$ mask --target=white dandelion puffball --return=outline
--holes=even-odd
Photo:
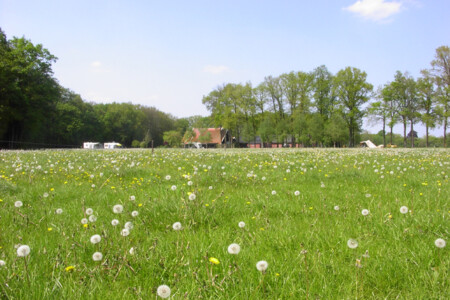
[[[361,213],[362,213],[363,216],[367,216],[369,214],[369,210],[367,209],[363,209]]]
[[[196,195],[192,193],[192,194],[189,195],[189,200],[193,201],[194,200],[196,199]]]
[[[135,199],[135,196],[131,195],[133,196],[130,196],[129,200],[130,198],[130,201],[135,201],[136,197]]]
[[[357,241],[353,239],[349,239],[347,242],[347,246],[352,249],[354,249],[358,247],[358,243]]]
[[[246,224],[242,221],[241,222],[240,221],[238,225],[240,228],[244,228]]]
[[[64,211],[60,208],[56,209],[55,213],[58,214],[62,214],[63,212]]]
[[[406,214],[408,211],[408,207],[404,206],[403,205],[400,209],[400,211],[402,214]]]
[[[213,186],[209,186],[209,190],[212,190],[213,188]]]
[[[276,195],[277,192],[274,190],[270,193],[273,195]]]
[[[372,195],[368,193],[364,196],[367,198],[370,198],[371,196]]]
[[[322,181],[321,184],[321,188],[325,188],[325,185]]]
[[[341,208],[340,207],[336,205],[335,207],[334,205],[334,210],[337,211]]]
[[[193,182],[192,181],[188,181],[187,185],[188,183],[188,186],[192,186],[193,184]]]
[[[83,218],[81,221],[81,222],[83,225],[88,223],[88,219],[87,218]]]
[[[181,230],[182,228],[182,226],[180,222],[175,222],[172,226],[172,228],[176,231]]]
[[[439,248],[444,248],[446,245],[446,241],[444,239],[440,238],[439,238],[435,240],[435,246]]]
[[[160,285],[157,289],[157,293],[159,297],[163,298],[167,298],[170,297],[171,292],[170,288],[166,285]]]
[[[172,185],[171,188],[172,191],[174,191],[178,188],[177,187],[176,185]]]
[[[230,254],[237,255],[240,251],[240,246],[238,244],[234,243],[228,246],[228,253]]]
[[[4,260],[0,260],[0,267],[2,267],[6,265],[6,262]]]
[[[91,208],[87,208],[85,211],[86,215],[92,215],[93,213],[93,209]]]
[[[17,256],[21,257],[25,257],[29,255],[31,250],[30,251],[30,247],[27,245],[21,245],[21,246],[17,248]]]
[[[44,198],[46,198],[50,195],[49,194],[45,192],[43,195]]]
[[[168,180],[172,179],[171,178],[171,176],[170,175],[166,175],[165,179]]]
[[[90,215],[89,217],[89,221],[92,222],[93,222],[97,221],[97,217],[94,215]]]
[[[126,222],[124,226],[124,228],[125,228],[129,230],[133,229],[134,226],[132,222],[128,221],[130,222]]]
[[[264,176],[261,178],[264,182],[266,179],[266,177]]]
[[[137,211],[133,211],[131,214],[132,217],[134,217],[138,216],[139,212]]]
[[[135,253],[135,249],[133,246],[131,249],[130,247],[129,253],[130,255],[134,255]]]
[[[92,236],[91,235],[90,241],[92,244],[96,244],[100,242],[101,240],[101,236],[97,234]]]
[[[299,191],[295,191],[294,194],[295,196],[299,196],[300,194],[300,192]]]
[[[95,252],[92,257],[94,261],[101,261],[103,257],[102,253],[100,252]]]
[[[121,234],[121,235],[125,237],[126,236],[128,236],[130,232],[129,229],[126,228],[122,229]]]
[[[113,219],[111,222],[111,223],[113,226],[117,226],[119,223],[119,221],[117,219]]]
[[[256,263],[256,267],[258,271],[263,272],[265,272],[268,267],[268,263],[265,261],[260,261]]]
[[[16,201],[14,205],[15,205],[15,207],[19,208],[23,206],[23,205],[22,201]]]
[[[97,186],[94,184],[92,184],[91,187],[94,188]]]
[[[113,207],[113,212],[117,214],[122,213],[123,211],[123,206],[120,204],[118,204]]]

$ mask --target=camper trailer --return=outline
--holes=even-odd
[[[96,142],[84,142],[83,144],[83,148],[86,149],[102,149],[102,145],[100,143]]]
[[[113,142],[109,142],[111,143],[104,143],[104,149],[114,149],[123,148],[121,144],[119,143]]]

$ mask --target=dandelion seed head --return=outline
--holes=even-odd
[[[17,256],[20,257],[25,257],[29,255],[31,250],[29,246],[27,245],[22,245],[17,248]]]
[[[228,253],[230,254],[237,255],[240,251],[240,246],[238,244],[234,243],[228,246]]]
[[[138,216],[139,212],[138,211],[134,211],[131,213],[132,217],[134,217]]]
[[[403,205],[400,209],[400,211],[402,214],[406,214],[408,211],[408,207],[404,206]]]
[[[241,222],[240,221],[238,225],[240,228],[244,228],[246,224],[242,221]]]
[[[182,226],[180,222],[175,222],[172,226],[173,230],[177,231],[182,229]]]
[[[84,225],[88,223],[88,219],[87,218],[83,218],[81,221],[81,225],[82,224]]]
[[[102,253],[100,252],[95,252],[92,257],[93,260],[96,261],[101,261],[103,257]]]
[[[358,247],[358,243],[357,241],[353,239],[349,239],[347,242],[347,246],[352,249],[354,249]]]
[[[93,213],[93,209],[91,208],[87,208],[85,211],[86,215],[92,215]]]
[[[295,196],[299,196],[300,195],[300,191],[295,191],[294,194]]]
[[[192,192],[189,196],[189,200],[193,201],[194,200],[196,199],[196,195],[193,193]]]
[[[113,219],[111,222],[111,223],[113,226],[117,226],[119,223],[119,221],[117,219]]]
[[[92,244],[96,244],[100,242],[101,240],[101,236],[97,234],[92,236],[91,235],[90,241]]]
[[[170,180],[171,178],[171,176],[170,175],[166,175],[165,178],[166,180]]]
[[[121,234],[123,237],[124,235],[124,237],[129,235],[130,233],[129,229],[125,228],[123,229],[122,229]]]
[[[114,213],[118,214],[123,212],[123,206],[120,204],[116,204],[118,205],[114,205],[113,210]]]
[[[369,210],[367,209],[363,209],[361,212],[363,216],[367,216],[369,214]]]
[[[92,222],[93,222],[97,221],[97,217],[94,215],[90,215],[89,217],[89,221]]]
[[[124,226],[124,228],[125,228],[129,230],[133,229],[134,226],[132,222],[128,221],[130,222],[126,222]]]
[[[439,238],[435,240],[435,246],[439,248],[444,248],[446,245],[446,241],[444,239],[440,238]]]
[[[268,263],[265,261],[258,261],[256,264],[256,266],[257,270],[261,272],[265,272],[266,271],[268,267]]]
[[[15,205],[16,208],[19,208],[23,206],[23,205],[22,201],[16,201],[14,205]]]
[[[135,196],[131,195],[133,196],[130,196],[129,200],[130,198],[130,201],[135,201],[136,197],[135,199]]]
[[[4,267],[6,264],[7,263],[3,260],[0,260],[0,267]]]
[[[174,191],[178,188],[177,187],[176,185],[172,185],[171,188],[172,191]]]
[[[159,297],[163,298],[167,298],[170,297],[171,292],[170,288],[166,285],[160,285],[157,289],[157,293]]]

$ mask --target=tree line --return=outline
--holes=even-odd
[[[276,77],[268,76],[254,88],[250,82],[243,84],[226,83],[216,88],[203,98],[203,103],[211,113],[211,118],[214,125],[229,129],[238,141],[250,142],[260,138],[262,142],[291,143],[299,143],[305,146],[355,146],[360,139],[363,117],[367,117],[382,124],[383,143],[386,147],[386,126],[390,129],[390,143],[393,144],[393,127],[397,124],[403,124],[403,146],[407,147],[407,137],[411,137],[411,146],[414,146],[414,125],[421,123],[426,126],[426,145],[428,146],[428,129],[439,126],[443,128],[444,146],[446,142],[449,112],[450,80],[450,50],[447,45],[437,48],[435,58],[431,63],[431,68],[422,70],[420,78],[415,79],[406,72],[397,71],[392,82],[387,83],[374,90],[373,86],[367,82],[367,74],[357,68],[348,67],[333,74],[324,66],[320,66],[310,72],[299,71],[282,74]],[[408,126],[411,134],[406,134]]]
[[[169,114],[162,112],[155,108],[127,103],[95,104],[84,101],[78,94],[60,85],[53,75],[52,64],[58,59],[40,44],[34,45],[31,41],[24,38],[16,38],[8,39],[4,32],[0,28],[0,148],[7,148],[81,147],[82,143],[88,141],[106,142],[111,141],[121,142],[124,146],[147,147],[152,139],[155,146],[163,145],[163,133],[177,128],[177,119]]]
[[[414,145],[414,126],[419,123],[426,125],[427,145],[429,128],[442,127],[445,147],[449,115],[450,81],[450,50],[448,46],[439,47],[429,69],[422,70],[420,78],[415,79],[406,72],[397,72],[392,81],[375,89],[367,80],[367,73],[349,66],[333,75],[325,66],[320,66],[310,72],[299,71],[282,74],[276,77],[268,76],[254,88],[250,82],[244,84],[225,83],[212,91],[201,100],[211,114],[207,117],[195,116],[184,118],[176,118],[155,108],[126,103],[97,104],[85,101],[78,94],[60,85],[53,75],[52,64],[58,59],[40,44],[35,45],[24,37],[8,39],[0,27],[0,148],[13,148],[81,147],[84,141],[95,141],[99,142],[116,141],[127,147],[148,147],[152,140],[155,146],[163,145],[179,146],[185,138],[192,138],[192,128],[222,127],[228,129],[235,138],[237,145],[254,141],[258,138],[265,143],[291,143],[306,146],[354,146],[360,141],[363,117],[367,117],[382,124],[383,144],[387,135],[391,144],[398,140],[393,132],[395,124],[403,124],[403,146],[407,145],[407,129]]]

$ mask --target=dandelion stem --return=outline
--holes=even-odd
[[[28,285],[30,288],[30,281],[28,272],[28,268],[27,263],[26,256],[24,256],[24,262],[26,274]]]

